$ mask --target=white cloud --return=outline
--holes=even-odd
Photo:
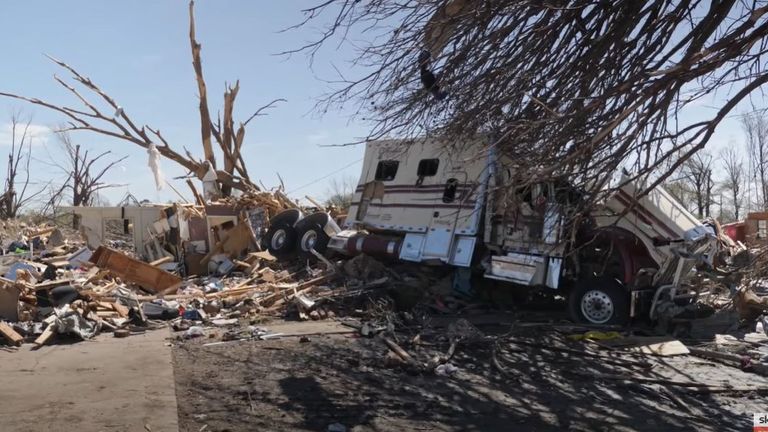
[[[27,128],[27,134],[33,145],[46,144],[52,136],[53,130],[48,126],[40,124],[30,124],[28,129],[26,123],[16,125],[16,139],[18,144],[24,132],[25,128]],[[11,145],[13,138],[13,126],[10,122],[0,126],[0,146],[7,146]]]

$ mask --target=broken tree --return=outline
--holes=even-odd
[[[7,219],[17,217],[22,207],[43,192],[44,188],[30,194],[28,189],[30,184],[30,173],[29,168],[31,157],[31,148],[33,137],[31,118],[23,122],[18,112],[11,115],[10,126],[10,142],[4,187],[0,200],[0,217]]]
[[[127,156],[109,162],[102,169],[98,170],[93,166],[101,159],[110,155],[112,151],[106,151],[94,156],[90,154],[89,150],[84,149],[78,144],[74,144],[67,132],[60,131],[57,135],[60,141],[61,147],[65,155],[62,162],[51,159],[51,164],[65,173],[67,176],[54,198],[68,191],[71,195],[72,206],[91,206],[99,191],[118,186],[103,181],[104,175],[121,162],[127,158]],[[77,214],[73,219],[73,228],[79,228],[79,218]]]
[[[224,117],[212,120],[208,104],[207,91],[202,69],[201,46],[195,38],[194,1],[189,2],[189,37],[200,100],[201,134],[204,160],[198,159],[185,147],[185,155],[172,148],[159,129],[135,121],[117,101],[103,90],[93,81],[62,61],[49,57],[58,66],[72,74],[74,85],[55,75],[54,79],[78,99],[85,108],[79,109],[52,103],[39,99],[0,91],[0,96],[23,100],[59,112],[67,117],[67,125],[62,131],[91,131],[106,136],[130,142],[146,149],[150,156],[150,162],[158,154],[177,163],[187,169],[194,177],[214,185],[213,189],[223,196],[229,196],[234,188],[243,191],[259,191],[259,187],[250,180],[241,152],[248,123],[284,99],[277,99],[259,108],[243,122],[234,123],[234,105],[239,89],[239,82],[227,87],[224,97]],[[223,167],[219,168],[212,142],[216,140],[223,159]],[[92,102],[87,96],[95,97],[98,102]]]

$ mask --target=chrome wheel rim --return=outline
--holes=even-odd
[[[301,243],[302,250],[309,252],[311,250],[313,250],[315,245],[317,241],[317,233],[314,230],[308,231],[302,236]]]
[[[612,300],[605,292],[598,290],[590,290],[582,297],[580,305],[583,316],[590,322],[596,324],[603,324],[610,320],[614,312],[614,306]]]
[[[271,245],[274,250],[279,250],[285,245],[287,237],[287,233],[285,229],[279,229],[273,234],[271,241]]]

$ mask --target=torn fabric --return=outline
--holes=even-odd
[[[163,189],[165,181],[163,173],[160,167],[160,159],[161,155],[159,151],[154,143],[150,143],[149,147],[147,151],[149,156],[148,165],[153,173],[158,192]]]

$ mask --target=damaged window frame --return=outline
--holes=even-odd
[[[426,158],[420,160],[418,166],[417,170],[417,174],[420,178],[436,176],[438,172],[439,168],[440,162],[439,158]]]
[[[391,181],[395,179],[399,168],[399,160],[383,160],[378,162],[376,169],[375,176],[375,181]]]

